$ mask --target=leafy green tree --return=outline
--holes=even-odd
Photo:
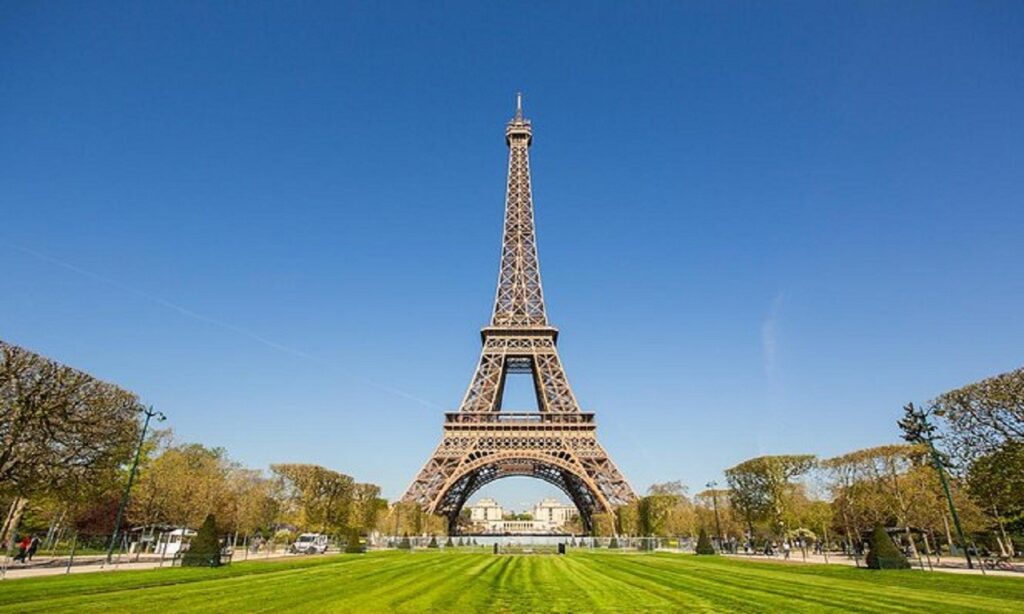
[[[216,567],[221,565],[221,548],[217,534],[215,519],[213,515],[209,513],[196,535],[192,540],[189,549],[184,553],[181,564],[186,567],[195,566],[201,566]]]
[[[785,529],[785,522],[795,494],[800,491],[794,480],[810,471],[817,464],[814,455],[779,455],[758,457],[743,462],[725,471],[730,488],[730,499],[732,506],[743,515],[752,533],[754,529],[754,522],[766,521],[772,534]]]
[[[377,525],[379,520],[387,510],[387,501],[380,497],[380,487],[374,484],[365,483],[358,483],[353,486],[352,493],[352,500],[351,515],[348,522],[349,526],[356,527],[369,531],[373,530]]]
[[[366,551],[361,541],[361,537],[359,529],[354,527],[349,529],[346,544],[345,553],[362,553]]]
[[[932,412],[946,422],[948,434],[955,454],[962,464],[966,465],[977,456],[993,452],[1007,441],[1024,442],[1024,367],[979,381],[942,394],[932,402]]]
[[[142,406],[134,394],[17,346],[0,341],[0,493],[0,499],[12,502],[4,525],[0,527],[0,541],[5,541],[18,522],[29,498],[52,495],[65,499],[82,499],[85,493],[101,494],[120,478],[122,467],[131,460],[137,443],[140,426],[138,419]]]
[[[647,496],[640,498],[636,503],[636,534],[642,536],[656,536],[663,537],[692,532],[695,515],[693,506],[685,494],[685,487],[678,481],[652,485]]]
[[[906,558],[896,546],[882,525],[877,523],[869,539],[869,551],[866,558],[867,567],[873,569],[906,569],[911,568]]]
[[[352,477],[317,465],[303,464],[271,464],[271,470],[279,477],[285,504],[284,508],[286,520],[298,526],[322,532],[336,534],[348,529],[354,506],[355,483]]]
[[[232,492],[228,485],[229,474],[238,467],[228,459],[223,448],[208,448],[199,444],[192,443],[168,447],[144,466],[139,475],[128,510],[128,515],[132,522],[143,525],[162,524],[176,526],[194,527],[200,524],[207,515],[214,514],[221,519],[232,516],[229,511],[235,511],[235,502],[231,500]]]
[[[705,528],[702,525],[699,532],[698,540],[696,545],[695,552],[698,555],[715,555],[716,553],[706,532]]]
[[[970,464],[967,474],[967,484],[972,497],[982,509],[987,510],[995,520],[1001,536],[1001,550],[1008,555],[1014,548],[1012,542],[1006,532],[1008,527],[1019,534],[1024,532],[1024,442],[1007,442],[994,451],[980,456]]]

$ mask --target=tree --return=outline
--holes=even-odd
[[[410,502],[403,502],[399,501],[391,505],[386,514],[382,516],[378,524],[379,529],[383,532],[397,535],[403,533],[419,535],[443,533],[446,526],[446,520],[439,516],[427,513],[417,504]]]
[[[704,527],[701,526],[695,550],[695,554],[700,555],[712,555],[716,554],[710,540]]]
[[[869,552],[866,558],[867,567],[873,569],[906,569],[911,568],[906,558],[896,546],[881,524],[876,524],[869,540]]]
[[[143,525],[160,524],[183,527],[194,527],[200,524],[209,513],[222,518],[232,518],[235,505],[228,483],[229,474],[238,468],[227,457],[223,448],[208,448],[200,444],[190,443],[168,447],[140,470],[127,515],[132,522]]]
[[[196,535],[192,540],[188,550],[184,553],[181,564],[185,567],[196,566],[203,566],[216,567],[221,565],[221,548],[217,534],[215,519],[213,515],[209,513]]]
[[[268,530],[275,522],[280,511],[278,483],[265,477],[262,471],[234,467],[228,474],[226,487],[228,492],[226,506],[230,514],[226,528],[236,533],[250,535],[261,530]]]
[[[731,503],[731,491],[727,489],[709,489],[699,492],[694,496],[693,523],[697,526],[714,527],[717,532],[719,526],[721,527],[722,537],[732,536],[741,537],[744,529],[744,519],[738,516]],[[717,506],[717,514],[714,512]]]
[[[134,394],[19,347],[0,341],[0,449],[0,498],[7,498],[13,501],[4,526],[0,528],[0,540],[4,539],[17,523],[27,498],[39,495],[55,494],[65,498],[81,498],[83,493],[106,490],[120,475],[119,470],[133,455],[139,432],[138,414],[143,408]]]
[[[694,512],[692,504],[685,495],[686,488],[679,481],[651,485],[648,495],[641,498],[635,503],[635,534],[650,537],[666,537],[675,535],[692,533],[694,522]],[[633,518],[633,506],[627,506],[624,511],[629,511],[629,519]]]
[[[371,530],[376,526],[378,519],[387,508],[387,501],[380,497],[380,487],[374,484],[358,483],[354,485],[352,494],[353,500],[351,517],[349,521],[349,525],[367,530]]]
[[[950,438],[956,455],[964,465],[977,456],[995,451],[1006,441],[1024,441],[1024,367],[943,393],[932,402],[933,413],[946,421]]]
[[[743,515],[753,535],[754,522],[763,520],[769,523],[769,532],[774,533],[785,528],[785,519],[794,494],[797,490],[794,479],[807,473],[817,463],[814,455],[781,455],[777,456],[763,456],[748,460],[725,471],[730,488],[730,499],[732,506]]]
[[[987,510],[996,522],[1000,535],[1000,550],[1006,554],[1012,554],[1014,547],[1006,532],[1008,524],[1011,530],[1019,533],[1024,532],[1024,442],[1006,442],[993,451],[978,457],[970,465],[967,474],[967,484],[972,497],[982,509]]]
[[[592,526],[592,535],[602,537],[608,537],[616,534],[617,513],[598,512],[593,514],[591,518]]]
[[[908,545],[916,556],[916,548],[911,531],[910,515],[914,505],[938,502],[935,492],[920,492],[922,482],[908,479],[908,473],[914,466],[922,466],[926,461],[927,450],[919,444],[900,444],[880,446],[856,451],[827,462],[831,466],[854,466],[862,484],[861,492],[871,493],[867,498],[869,506],[874,507],[873,522],[887,523],[890,514],[898,527],[903,527]]]
[[[278,476],[281,484],[285,505],[285,515],[293,524],[321,532],[334,534],[343,533],[348,529],[354,502],[355,483],[352,477],[317,465],[305,464],[273,464],[270,469]]]
[[[363,553],[365,550],[361,542],[361,538],[359,530],[353,527],[349,530],[346,542],[345,553]]]
[[[648,495],[669,495],[679,497],[685,497],[687,489],[679,479],[674,481],[659,483],[655,483],[650,486],[648,490]]]

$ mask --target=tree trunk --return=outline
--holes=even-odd
[[[10,507],[6,518],[2,527],[0,527],[0,544],[6,545],[6,550],[11,547],[18,526],[23,513],[28,501],[26,497],[15,497]]]
[[[1014,548],[1012,540],[1007,537],[1003,520],[999,514],[997,507],[993,506],[993,511],[997,521],[1002,538],[1000,541],[1000,547],[1002,556],[1008,556],[1012,557],[1015,556]]]
[[[909,543],[910,553],[913,558],[919,558],[919,554],[915,543],[913,537],[912,533],[909,526],[905,525],[904,527],[906,536]]]
[[[954,544],[951,533],[948,519],[947,514],[943,511],[942,518],[945,532],[951,556],[953,552],[953,544]]]

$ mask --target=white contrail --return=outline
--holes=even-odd
[[[311,360],[336,369],[346,376],[370,386],[418,403],[433,409],[441,409],[439,405],[398,389],[378,383],[364,376],[351,372],[301,350],[278,343],[260,335],[226,322],[202,314],[147,292],[126,285],[118,281],[82,268],[70,263],[21,246],[10,246],[15,249],[48,263],[69,270],[137,296],[188,317],[229,331],[256,341],[271,348],[296,356]]]

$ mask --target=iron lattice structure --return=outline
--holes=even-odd
[[[517,99],[516,115],[505,127],[509,158],[502,250],[496,296],[490,325],[481,330],[483,347],[478,366],[457,412],[446,413],[442,440],[407,490],[402,501],[417,503],[428,512],[446,516],[452,533],[456,530],[457,516],[471,494],[489,482],[508,476],[529,476],[545,480],[561,489],[577,505],[584,528],[591,531],[594,512],[607,512],[636,498],[631,488],[598,441],[593,413],[582,412],[569,384],[557,351],[558,330],[547,321],[537,251],[528,151],[532,141],[532,124],[522,116],[521,99]],[[507,374],[524,372],[532,376],[539,412],[502,412],[502,397]]]

